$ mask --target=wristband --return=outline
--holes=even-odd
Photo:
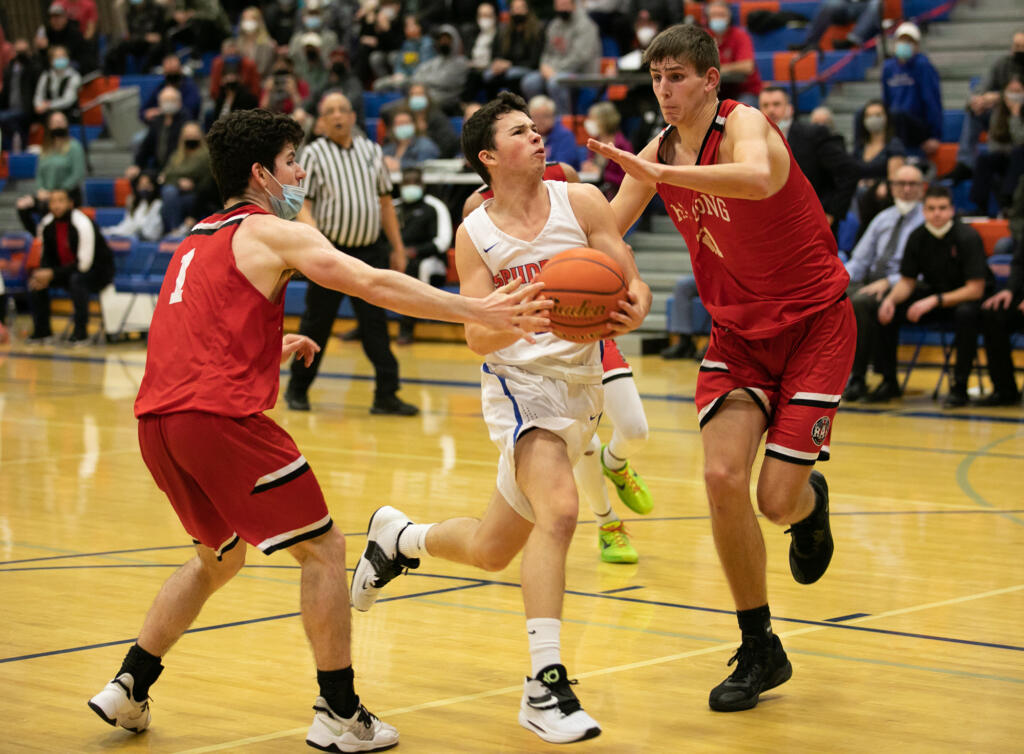
[[[944,308],[942,292],[936,294],[938,305],[940,308]]]

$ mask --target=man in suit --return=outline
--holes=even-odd
[[[846,149],[842,136],[823,126],[793,120],[793,108],[785,89],[775,86],[762,88],[758,100],[759,108],[771,121],[777,125],[788,142],[799,167],[808,179],[821,203],[834,234],[838,223],[846,214],[855,191],[859,174],[858,166]]]

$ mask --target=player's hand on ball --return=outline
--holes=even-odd
[[[296,334],[287,334],[283,337],[282,350],[282,362],[286,360],[291,354],[296,354],[296,358],[302,361],[305,366],[310,367],[314,357],[321,349],[319,345],[307,336]]]
[[[652,299],[652,295],[648,286],[638,278],[633,278],[627,291],[628,300],[621,301],[619,310],[610,312],[611,330],[613,337],[636,329],[642,324],[650,310]]]
[[[496,330],[512,332],[531,343],[536,342],[531,333],[546,332],[550,325],[548,312],[554,304],[551,300],[539,296],[544,286],[540,281],[523,285],[521,278],[515,278],[481,300],[482,310],[479,320],[480,323]]]

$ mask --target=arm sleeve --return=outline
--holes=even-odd
[[[961,231],[959,240],[961,248],[960,253],[961,264],[965,280],[980,279],[987,279],[989,272],[988,264],[983,242],[979,233],[968,225],[963,225]]]
[[[45,100],[46,86],[49,79],[49,72],[44,72],[37,81],[34,94],[33,103],[34,106],[38,106]]]
[[[436,230],[436,234],[433,239],[433,244],[435,253],[443,257],[452,244],[453,236],[451,218],[447,206],[436,197],[428,195],[425,200],[435,211],[437,215]]]
[[[78,270],[83,273],[88,272],[92,267],[95,249],[95,232],[94,227],[87,216],[79,210],[72,210],[71,223],[77,232],[78,240],[78,245],[76,252]]]
[[[156,241],[160,239],[163,234],[163,223],[161,214],[162,206],[162,200],[157,199],[151,201],[145,215],[141,221],[138,233],[143,240],[150,241]]]
[[[755,59],[755,51],[752,39],[750,35],[745,29],[737,28],[735,36],[735,59],[731,62],[740,62]]]
[[[864,280],[870,268],[871,263],[874,257],[874,251],[877,247],[879,231],[879,215],[875,216],[870,223],[864,234],[852,250],[849,261],[845,265],[852,283],[857,284]]]
[[[920,272],[917,257],[921,243],[928,231],[922,226],[913,231],[908,238],[900,266],[900,276],[910,278],[916,280]]]
[[[73,190],[81,185],[85,177],[86,171],[86,165],[84,151],[80,143],[74,139],[70,140],[69,156],[72,170],[68,176],[62,183],[61,187],[68,190]]]
[[[81,77],[79,73],[73,69],[69,69],[70,73],[67,81],[65,85],[63,95],[54,100],[51,104],[51,108],[64,110],[72,107],[77,104],[78,100],[79,91],[81,84]]]

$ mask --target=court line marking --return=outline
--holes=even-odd
[[[958,465],[956,472],[956,481],[962,492],[977,504],[988,509],[994,509],[994,506],[975,490],[969,479],[970,468],[977,459],[986,455],[990,448],[995,447],[1007,441],[1021,436],[1021,433],[1017,432],[992,441],[964,457]],[[1010,513],[1000,512],[1003,517],[1019,525],[1024,526],[1024,520]]]

